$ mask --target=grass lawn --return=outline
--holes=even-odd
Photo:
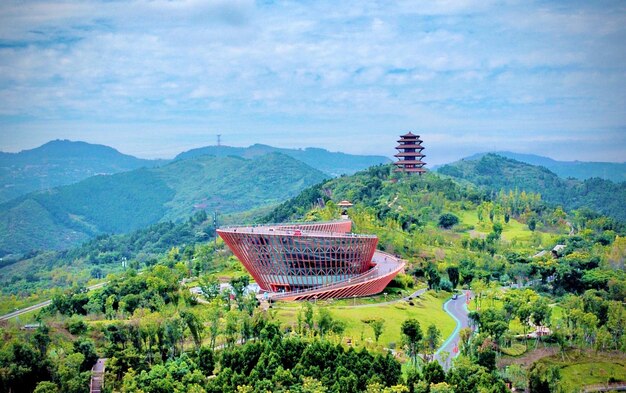
[[[607,383],[610,378],[614,381],[626,381],[626,355],[622,353],[611,352],[603,353],[596,353],[592,351],[582,352],[567,352],[565,360],[559,355],[542,359],[541,361],[550,364],[560,367],[561,380],[565,387],[579,387],[587,385],[600,384]]]
[[[379,340],[379,346],[388,347],[390,343],[395,343],[396,349],[400,347],[401,338],[400,327],[403,321],[412,317],[419,321],[424,333],[430,324],[435,324],[441,332],[442,341],[452,333],[455,326],[455,321],[443,311],[443,304],[450,295],[445,293],[435,294],[430,292],[425,294],[411,306],[404,301],[387,305],[369,304],[356,307],[318,304],[318,307],[327,307],[333,317],[345,323],[346,328],[343,337],[351,339],[354,345],[359,346],[364,344],[361,338],[366,342],[374,343],[374,336],[372,328],[362,321],[379,317],[385,321],[384,330]],[[291,326],[295,329],[297,325],[297,315],[301,308],[301,303],[281,304],[276,306],[277,317],[285,327]]]

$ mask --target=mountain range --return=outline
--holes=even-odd
[[[439,167],[437,172],[451,177],[463,182],[468,182],[492,192],[515,190],[539,193],[543,200],[553,205],[559,205],[568,210],[587,208],[614,218],[626,223],[626,182],[617,183],[596,177],[584,180],[572,179],[563,179],[545,167],[533,165],[497,155],[489,152],[476,159],[466,159]]]
[[[149,168],[163,165],[171,161],[163,159],[152,160],[142,159],[121,153],[115,149],[107,146],[67,140],[54,140],[36,148],[15,153],[0,152],[0,204],[33,191],[41,191],[59,186],[72,184],[95,175],[114,174],[144,167]],[[390,162],[388,158],[382,156],[354,155],[317,148],[293,149],[279,148],[266,145],[256,144],[248,147],[210,146],[193,149],[179,154],[174,160],[182,160],[207,155],[219,157],[234,156],[246,158],[255,158],[271,153],[281,153],[296,159],[332,177],[344,174],[351,174],[373,165]]]
[[[0,255],[23,252],[33,249],[63,249],[103,233],[119,233],[131,231],[161,221],[185,219],[198,210],[214,211],[218,209],[222,213],[240,212],[277,203],[295,195],[303,189],[328,177],[326,174],[284,154],[272,153],[255,158],[200,156],[190,159],[180,160],[155,168],[142,168],[118,174],[94,176],[76,183],[22,196],[0,205]]]
[[[626,181],[626,163],[571,161],[559,161],[548,157],[531,154],[525,154],[506,151],[497,151],[492,153],[497,155],[533,165],[545,167],[562,178],[574,178],[583,180],[595,177],[610,180],[614,182],[622,182]],[[465,158],[465,160],[478,160],[488,153],[478,153]]]
[[[54,140],[36,148],[15,153],[0,152],[0,203],[4,202],[32,191],[37,191],[74,183],[89,177],[100,174],[112,174],[131,170],[143,167],[153,167],[163,164],[165,160],[146,160],[123,154],[108,146],[63,140]]]
[[[175,160],[187,159],[203,155],[224,156],[232,155],[247,158],[252,158],[264,155],[270,153],[281,153],[303,162],[310,166],[330,175],[334,177],[345,174],[352,174],[360,170],[379,164],[389,163],[390,159],[384,156],[370,155],[355,155],[338,152],[330,152],[324,149],[310,147],[303,149],[296,149],[278,148],[261,144],[255,144],[248,147],[210,146],[193,149],[182,153],[175,157]]]

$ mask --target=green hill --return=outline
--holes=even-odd
[[[246,148],[225,146],[210,146],[189,150],[178,155],[175,159],[178,160],[196,157],[203,155],[228,156],[230,155],[251,158],[274,152],[282,153],[305,163],[312,167],[317,169],[334,177],[344,174],[351,174],[367,168],[371,166],[391,162],[388,158],[383,156],[365,155],[355,155],[338,152],[330,152],[324,149],[318,148],[293,149],[279,148],[261,144],[255,144]]]
[[[524,154],[505,151],[492,152],[497,155],[536,166],[543,166],[563,178],[575,178],[581,180],[597,177],[615,182],[622,182],[626,181],[626,163],[602,162],[570,161],[560,161],[552,159],[548,157],[530,154]],[[488,153],[479,153],[466,158],[464,160],[478,160]]]
[[[626,223],[626,182],[616,183],[606,180],[597,178],[587,179],[583,181],[572,179],[562,179],[545,167],[535,166],[493,154],[487,154],[476,160],[463,160],[437,168],[438,173],[450,176],[456,179],[469,182],[492,192],[515,190],[537,193],[541,194],[543,200],[551,204],[559,205],[569,210],[585,208],[613,217]]]
[[[64,140],[54,140],[36,148],[15,153],[0,152],[0,203],[31,192],[75,183],[86,178],[99,174],[112,174],[145,167],[152,167],[163,164],[164,160],[146,160],[123,154],[116,150],[107,146]]]
[[[0,205],[0,249],[3,254],[23,252],[33,249],[62,249],[102,233],[122,233],[141,228],[159,221],[185,219],[200,210],[214,211],[218,210],[222,213],[241,212],[266,205],[275,204],[295,195],[304,188],[320,181],[325,177],[323,173],[285,155],[273,153],[253,159],[230,157],[201,156],[193,159],[177,161],[159,168],[141,169],[113,175],[92,177],[75,184],[26,195]]]

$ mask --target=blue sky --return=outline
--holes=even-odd
[[[622,1],[397,1],[192,1],[39,1],[3,0],[0,4],[0,151],[20,151],[59,138],[101,143],[140,157],[171,157],[184,149],[213,144],[220,133],[224,144],[239,146],[261,143],[284,147],[319,146],[335,151],[393,155],[396,136],[410,130],[423,136],[428,162],[437,165],[480,151],[503,150],[541,154],[564,160],[626,161],[626,3]]]

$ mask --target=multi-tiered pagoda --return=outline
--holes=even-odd
[[[398,172],[416,173],[421,174],[427,171],[423,167],[426,163],[421,160],[426,156],[421,151],[425,148],[420,144],[423,142],[418,135],[415,135],[410,132],[402,136],[400,140],[398,140],[399,145],[395,148],[400,152],[394,156],[398,158],[398,162],[393,163],[398,167],[394,170]]]

